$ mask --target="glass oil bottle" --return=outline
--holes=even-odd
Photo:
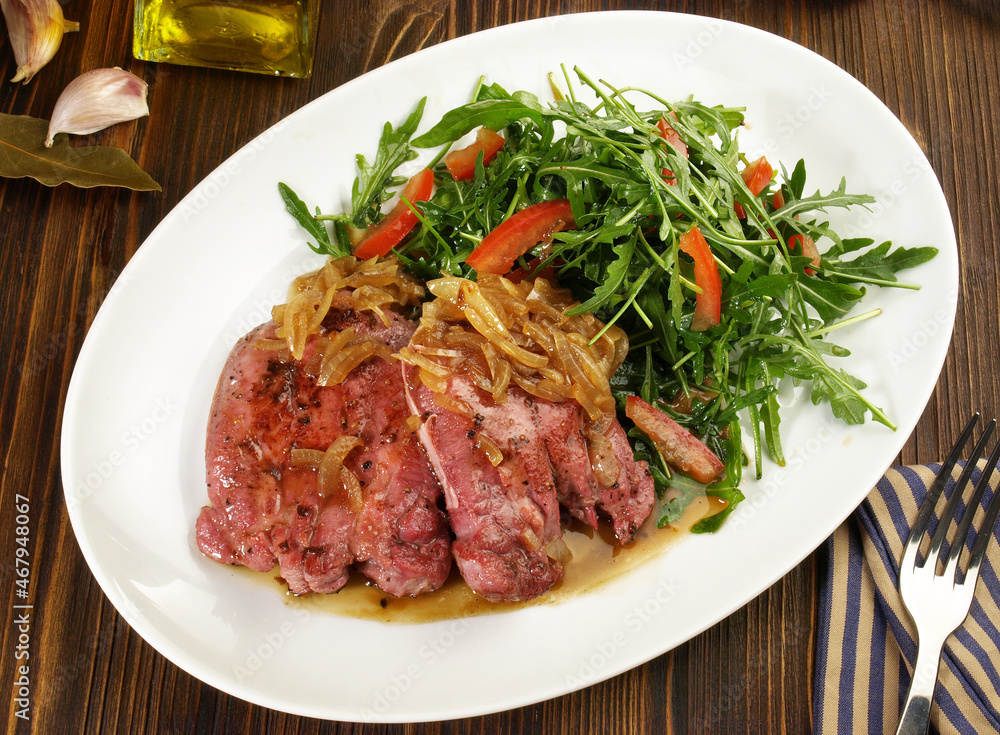
[[[311,75],[318,0],[136,0],[134,24],[133,53],[137,59],[253,72],[303,78]]]

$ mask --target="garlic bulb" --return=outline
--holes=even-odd
[[[79,22],[65,21],[61,7],[57,0],[0,0],[0,8],[6,21],[11,44],[18,67],[12,82],[22,81],[26,83],[44,66],[49,62],[59,48],[64,33],[79,30]]]
[[[94,70],[83,74],[69,83],[56,101],[45,142],[46,147],[52,147],[54,136],[59,133],[90,134],[115,124],[139,118],[149,114],[146,98],[148,84],[131,73],[117,67]]]

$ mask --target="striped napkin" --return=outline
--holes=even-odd
[[[892,467],[854,514],[834,534],[825,544],[826,568],[822,571],[813,713],[814,734],[895,733],[916,655],[915,628],[902,604],[897,587],[899,559],[913,521],[939,466]],[[978,735],[1000,731],[1000,533],[996,529],[980,574],[971,616],[947,641],[932,713],[932,732]],[[950,495],[953,480],[944,491]]]

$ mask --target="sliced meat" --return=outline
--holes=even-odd
[[[553,470],[560,502],[574,517],[594,528],[598,527],[598,509],[610,519],[616,539],[622,545],[630,543],[651,512],[655,498],[654,482],[645,462],[635,460],[624,430],[615,419],[606,433],[619,468],[618,478],[610,487],[603,487],[594,474],[586,438],[583,409],[576,401],[570,400],[559,403],[536,399],[535,408],[540,431],[545,438],[545,444]]]
[[[438,589],[447,577],[451,565],[450,530],[438,503],[441,496],[440,486],[416,434],[406,426],[410,413],[400,379],[398,364],[369,360],[358,368],[342,386],[348,417],[345,432],[360,438],[365,445],[349,455],[344,464],[361,480],[366,502],[357,515],[350,541],[350,548],[363,573],[381,589],[395,596],[414,596]]]
[[[556,403],[545,400],[537,400],[535,406],[538,423],[545,438],[545,445],[553,469],[559,501],[573,516],[595,529],[598,525],[597,504],[601,486],[593,472],[586,439],[584,433],[584,418],[582,409],[576,401],[567,401]]]
[[[562,564],[546,555],[547,544],[560,536],[558,499],[543,439],[538,431],[531,400],[521,389],[512,389],[501,406],[463,376],[453,376],[449,383],[449,396],[471,407],[473,418],[444,409],[435,402],[433,393],[419,382],[417,369],[404,365],[404,380],[412,411],[424,420],[418,432],[442,486],[455,539],[452,551],[462,575],[471,589],[488,600],[502,602],[529,600],[543,593],[562,577]],[[503,459],[495,467],[479,444],[484,436],[502,451]]]
[[[636,461],[624,430],[616,420],[611,425],[605,435],[609,438],[620,469],[617,480],[609,487],[601,489],[598,498],[598,506],[608,514],[612,521],[615,535],[621,545],[631,542],[641,526],[648,517],[654,504],[655,490],[652,476],[645,461]]]
[[[256,340],[274,338],[276,326],[268,322],[244,337],[231,353],[219,382],[208,429],[206,458],[210,506],[203,509],[197,523],[197,540],[202,552],[219,562],[244,565],[265,572],[277,565],[293,593],[337,591],[346,581],[350,565],[357,560],[363,572],[386,592],[396,595],[416,595],[439,588],[450,568],[449,533],[438,503],[440,488],[415,433],[404,428],[408,411],[396,364],[374,357],[359,365],[340,386],[320,387],[306,369],[315,344],[308,343],[303,361],[280,361],[276,352],[254,348]],[[323,498],[315,470],[291,466],[291,448],[325,450],[334,440],[343,435],[359,436],[365,444],[350,453],[344,463],[364,484],[364,505],[355,516],[341,498]],[[357,334],[381,338],[395,351],[409,340],[414,324],[393,311],[386,311],[390,321],[388,328],[373,313],[346,311],[331,312],[324,329],[354,328]]]

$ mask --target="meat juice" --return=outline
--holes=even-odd
[[[133,52],[136,58],[144,60],[257,72],[281,76],[308,77],[311,72],[316,0],[137,0],[134,28]]]
[[[631,544],[622,547],[615,544],[609,528],[603,523],[597,531],[577,522],[564,529],[562,536],[573,558],[564,566],[564,578],[547,592],[534,600],[515,603],[492,603],[473,593],[455,568],[446,584],[435,592],[416,598],[395,598],[388,596],[356,575],[335,595],[312,594],[299,597],[288,595],[289,605],[305,607],[312,613],[329,613],[393,624],[416,624],[505,612],[532,605],[555,604],[597,588],[658,555],[683,536],[697,522],[724,509],[727,503],[720,498],[705,496],[692,501],[679,521],[661,529],[655,526],[656,509]],[[272,579],[267,576],[243,570],[257,578]]]

